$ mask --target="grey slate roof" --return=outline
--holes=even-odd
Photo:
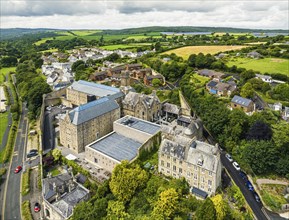
[[[218,82],[211,80],[213,81],[211,81],[206,85],[209,87],[215,87],[218,83]]]
[[[75,82],[71,85],[71,89],[88,94],[97,96],[98,97],[102,97],[114,95],[120,97],[125,95],[120,91],[120,89],[104,85],[81,80]]]
[[[247,107],[252,103],[252,100],[245,98],[235,95],[231,101],[232,102],[238,104],[242,106]]]
[[[137,130],[153,135],[159,131],[161,130],[161,126],[156,124],[141,120],[134,117],[126,117],[122,118],[115,122],[121,123],[119,124],[125,125]]]
[[[97,141],[89,146],[90,147],[113,158],[118,161],[127,160],[129,161],[133,159],[137,156],[138,149],[142,146],[142,143],[136,141],[130,138],[124,136],[115,132],[113,132],[108,135],[98,141]]]
[[[180,107],[176,105],[169,103],[164,103],[163,106],[163,111],[174,114],[178,115],[180,112]]]
[[[76,108],[69,112],[69,116],[72,123],[76,125],[78,125],[102,115],[109,112],[119,108],[119,106],[116,101],[110,99],[106,97],[99,99],[80,106]]]

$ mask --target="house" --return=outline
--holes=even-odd
[[[46,81],[48,85],[52,86],[55,81],[57,80],[58,76],[59,75],[55,72],[53,72],[53,73],[49,75]]]
[[[246,112],[248,113],[250,112],[254,112],[255,110],[255,105],[253,101],[249,99],[245,98],[235,95],[231,101],[231,106],[233,109],[237,108],[241,109]]]
[[[64,115],[59,119],[59,123],[60,143],[65,147],[69,148],[73,151],[77,153],[83,152],[86,145],[106,135],[112,131],[112,122],[120,118],[120,108],[116,101],[108,97],[105,97],[89,102],[74,109]]]
[[[176,136],[175,138],[171,140],[163,137],[159,150],[158,155],[159,160],[158,167],[158,171],[164,175],[173,177],[174,178],[185,178],[188,183],[191,187],[192,193],[199,197],[204,199],[210,195],[214,195],[217,189],[221,183],[221,173],[222,167],[219,150],[217,146],[211,145],[194,139],[184,138]]]
[[[83,201],[87,201],[90,197],[89,190],[77,182],[72,174],[66,173],[62,174],[52,177],[49,174],[47,178],[42,180],[43,185],[42,189],[43,207],[45,219],[56,220],[65,220],[70,218],[73,214],[73,210],[77,204]]]
[[[72,73],[69,71],[64,71],[63,75],[62,76],[62,81],[66,82],[70,82],[73,81],[74,77]]]
[[[143,68],[145,69],[133,70],[131,76],[132,77],[136,79],[145,79],[143,78],[147,75],[152,75],[152,69],[148,68]]]
[[[229,97],[236,89],[237,88],[236,85],[222,82],[217,81],[213,80],[211,80],[208,84],[207,82],[206,89],[212,94],[214,94],[220,96],[225,96]]]
[[[53,86],[53,90],[55,90],[56,91],[66,87],[70,85],[72,83],[68,81],[62,81],[60,82],[59,82],[54,85]]]
[[[256,74],[256,78],[261,79],[263,82],[272,83],[272,77],[267,75]]]
[[[220,81],[225,74],[223,73],[212,70],[206,69],[201,69],[203,70],[198,70],[197,73],[198,75],[208,77],[212,79],[215,79]]]
[[[216,59],[221,59],[227,56],[229,54],[221,53],[215,56]]]
[[[255,51],[251,51],[253,52],[249,52],[247,55],[247,57],[254,58],[254,59],[258,59],[262,57],[263,56],[259,53]]]
[[[283,117],[284,119],[289,121],[289,107],[285,107],[283,114]]]
[[[272,105],[268,105],[270,106],[272,110],[277,111],[282,111],[282,103],[278,102],[280,103],[275,103]]]
[[[162,60],[165,62],[167,62],[171,60],[172,59],[168,57],[164,57]]]
[[[100,72],[96,72],[90,75],[90,80],[95,81],[103,81],[106,77],[107,79],[107,73],[106,71],[102,71]]]
[[[165,121],[170,121],[174,119],[177,119],[179,116],[181,111],[181,107],[178,106],[170,103],[167,103],[167,102],[162,105],[162,117],[163,117]]]
[[[163,83],[164,85],[165,81],[164,76],[163,76],[160,74],[156,75],[146,75],[144,78],[144,84],[148,86],[152,86],[152,81],[155,79],[159,79],[162,85]]]
[[[106,170],[112,172],[115,166],[121,163],[121,161],[126,160],[130,162],[130,163],[137,159],[140,154],[141,150],[148,150],[152,148],[155,144],[159,144],[161,137],[160,133],[161,127],[159,125],[140,119],[130,116],[126,116],[118,120],[113,123],[113,132],[112,132],[100,139],[91,143],[85,147],[85,159],[96,166]]]
[[[151,121],[157,121],[161,113],[161,103],[159,99],[155,93],[150,94],[152,95],[147,95],[134,92],[129,92],[125,97],[122,102],[122,115],[128,115],[143,119],[144,120]]]

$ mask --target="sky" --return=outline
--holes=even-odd
[[[70,29],[119,29],[136,27],[155,26],[193,26],[216,27],[252,28],[263,29],[289,29],[289,0],[245,0],[241,1],[237,0],[225,0],[221,1],[211,0],[196,1],[192,0],[187,1],[165,0],[152,1],[148,0],[136,0],[132,1],[124,0],[108,0],[104,1],[98,0],[39,0],[0,0],[1,19],[0,24],[0,28],[47,28]]]

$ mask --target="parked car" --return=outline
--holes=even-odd
[[[39,212],[40,210],[40,205],[37,201],[34,206],[34,210],[35,212]]]
[[[50,111],[52,109],[51,106],[49,106],[45,109],[48,111]]]
[[[233,166],[237,171],[241,171],[239,170],[241,169],[238,163],[237,162],[233,162]]]
[[[239,173],[239,174],[243,180],[247,181],[248,179],[247,174],[243,171],[241,170]]]
[[[27,158],[30,158],[38,155],[38,151],[34,149],[32,151],[31,149],[27,155]]]
[[[22,167],[21,166],[17,166],[15,170],[14,169],[14,173],[19,173],[22,169]]]
[[[259,195],[254,191],[253,194],[254,197],[256,202],[260,203],[261,202],[260,199]]]
[[[249,180],[245,183],[246,187],[250,190],[248,191],[252,191],[253,193],[254,189],[254,188],[251,182]]]
[[[231,162],[233,162],[233,159],[230,154],[226,154],[225,157]]]

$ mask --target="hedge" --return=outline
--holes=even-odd
[[[27,171],[22,174],[22,185],[21,192],[22,196],[23,196],[27,195],[30,191],[30,174],[31,170],[30,167]]]
[[[4,163],[8,162],[12,153],[14,144],[15,142],[16,135],[18,127],[18,121],[13,121],[12,124],[9,134],[7,143],[5,148],[4,149],[2,161],[2,163]]]
[[[27,199],[26,201],[23,201],[21,206],[22,214],[22,219],[25,220],[33,220],[33,219],[30,207],[30,203]]]

